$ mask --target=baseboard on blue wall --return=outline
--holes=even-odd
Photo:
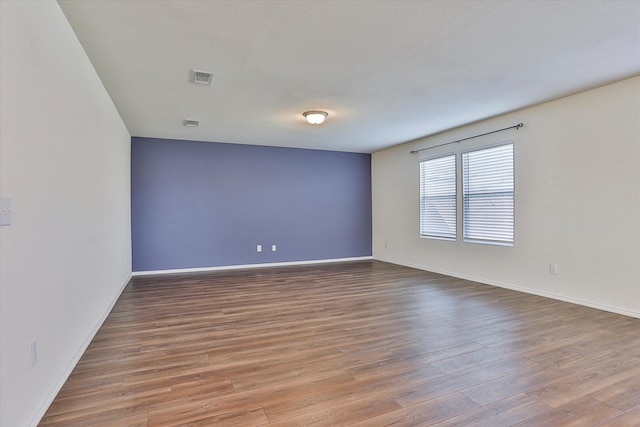
[[[235,265],[208,267],[176,269],[145,271],[137,271],[132,273],[133,276],[139,276],[165,274],[185,273],[198,272],[219,271],[241,269],[246,269],[272,267],[287,266],[316,264],[368,260],[372,260],[373,256],[366,256],[362,257],[357,257],[330,259],[314,260],[283,262],[252,264]]]

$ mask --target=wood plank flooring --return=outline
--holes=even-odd
[[[636,426],[640,425],[640,320],[565,303],[377,261],[358,262],[176,275],[136,277],[132,280],[39,425],[43,426],[325,426]]]

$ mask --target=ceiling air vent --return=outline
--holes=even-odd
[[[213,77],[213,73],[203,72],[205,71],[192,70],[192,73],[190,81],[191,83],[199,85],[210,85],[212,81]]]
[[[183,121],[183,125],[187,127],[198,127],[199,125],[199,121],[197,120],[190,120],[186,119]]]

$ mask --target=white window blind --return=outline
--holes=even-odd
[[[514,160],[513,143],[501,146],[464,153],[462,155],[463,205],[463,241],[512,245],[514,240]]]
[[[429,237],[456,240],[456,155],[449,155],[444,157],[421,161],[420,166],[420,236]]]

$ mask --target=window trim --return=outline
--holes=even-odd
[[[458,212],[459,200],[459,191],[458,168],[459,164],[458,153],[454,152],[448,152],[432,156],[419,159],[418,163],[419,185],[419,234],[420,238],[449,241],[455,242],[458,238],[459,224]],[[454,226],[454,237],[432,234],[423,234],[422,225],[423,212],[422,205],[422,189],[423,185],[421,168],[423,163],[449,157],[453,157],[454,166],[454,194],[453,192],[454,212],[453,219],[455,223]]]
[[[516,152],[516,145],[513,140],[509,139],[489,144],[479,145],[474,147],[470,147],[459,151],[460,161],[459,180],[461,204],[460,202],[461,228],[462,243],[468,243],[489,245],[507,247],[511,247],[515,246],[516,240]],[[512,166],[513,188],[512,194],[513,206],[512,218],[513,226],[512,237],[510,241],[482,239],[470,238],[465,237],[465,210],[464,177],[464,162],[463,155],[470,153],[509,145],[512,145]]]
[[[517,232],[516,210],[517,204],[517,199],[516,195],[517,189],[516,181],[517,179],[516,162],[517,148],[513,138],[508,138],[486,143],[472,143],[463,148],[457,146],[446,151],[436,150],[440,153],[427,157],[418,158],[418,179],[419,189],[418,200],[419,208],[418,225],[419,237],[432,240],[439,240],[504,247],[514,247],[516,244]],[[513,204],[512,218],[513,224],[513,232],[510,241],[477,239],[473,238],[465,238],[465,225],[464,186],[463,155],[474,152],[503,146],[512,145],[513,192],[512,196]],[[456,212],[455,219],[456,223],[455,238],[435,236],[423,234],[421,229],[422,221],[422,198],[421,200],[422,178],[420,168],[421,162],[447,157],[453,155],[455,160],[456,192]]]

